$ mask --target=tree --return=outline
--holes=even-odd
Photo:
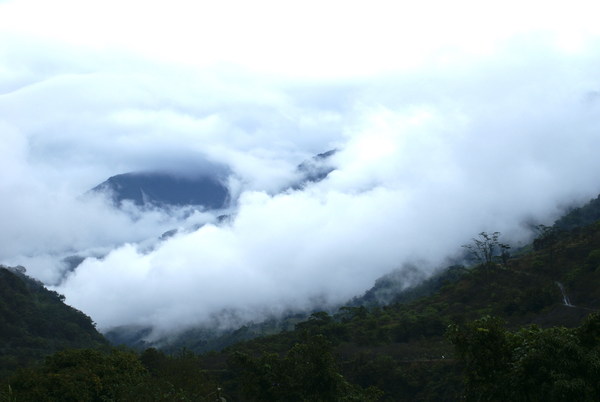
[[[562,230],[554,226],[548,226],[541,224],[534,227],[538,235],[534,240],[533,243],[534,250],[538,251],[544,249],[548,249],[549,253],[549,260],[551,264],[554,260],[555,254],[557,246],[557,243],[560,239]]]
[[[490,234],[486,232],[480,232],[478,238],[472,238],[472,244],[463,245],[462,247],[468,250],[469,254],[482,265],[487,266],[491,266],[495,259],[497,250],[501,250],[499,256],[504,266],[508,262],[510,246],[504,243],[499,243],[500,232],[494,232]]]
[[[511,247],[507,244],[503,243],[498,243],[498,247],[500,248],[500,257],[499,255],[502,264],[506,267],[508,263],[510,257],[510,253],[509,251]]]
[[[350,384],[339,372],[335,358],[332,351],[332,344],[322,335],[308,336],[303,342],[295,344],[284,357],[271,353],[266,353],[257,359],[242,353],[235,353],[229,361],[230,367],[242,377],[242,385],[244,396],[249,400],[266,401],[376,401],[380,399],[381,393],[378,389],[372,388],[364,389],[356,385]]]
[[[580,328],[572,329],[557,327],[542,329],[534,325],[522,328],[515,332],[507,331],[499,319],[488,316],[463,326],[451,325],[448,331],[448,337],[455,346],[458,358],[465,364],[465,396],[467,400],[509,401],[600,401],[600,386],[598,379],[600,372],[600,314],[594,313],[587,318]]]
[[[499,399],[489,398],[480,400],[501,400],[505,389],[505,377],[511,354],[509,343],[503,321],[496,317],[487,316],[463,326],[453,324],[448,329],[447,336],[454,345],[459,359],[465,364],[465,388],[468,399],[476,400],[478,396],[495,396]]]
[[[10,380],[12,389],[18,400],[57,401],[81,401],[132,400],[133,395],[137,395],[148,379],[148,373],[138,359],[135,353],[117,350],[113,350],[109,353],[90,349],[72,349],[59,352],[48,357],[42,366],[21,371]]]

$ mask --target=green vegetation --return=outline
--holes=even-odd
[[[38,401],[86,401],[129,400],[135,396],[144,389],[143,384],[148,376],[147,372],[133,352],[116,351],[108,352],[87,349],[81,350],[72,349],[59,352],[47,358],[43,365],[32,369],[21,370],[10,381],[11,392],[17,400]]]
[[[471,239],[473,243],[461,246],[468,250],[469,254],[480,264],[488,267],[492,265],[497,258],[504,264],[508,263],[510,245],[499,242],[500,232],[496,232],[489,234],[486,232],[480,232],[478,236],[479,237]],[[496,255],[498,250],[500,250],[500,254]]]
[[[270,401],[362,401],[366,402],[379,400],[382,393],[375,386],[364,390],[359,386],[350,384],[339,372],[335,358],[332,352],[331,344],[323,334],[307,335],[305,340],[301,343],[297,343],[282,357],[275,353],[264,353],[258,359],[241,352],[234,352],[229,359],[229,366],[236,375],[241,379],[242,395],[251,400]]]
[[[465,366],[465,394],[468,400],[521,401],[600,401],[600,384],[598,380],[600,373],[600,314],[594,313],[587,318],[579,328],[573,329],[558,327],[543,329],[535,325],[522,328],[516,332],[507,331],[499,319],[487,316],[463,326],[454,325],[450,327],[448,336],[456,347],[458,355]]]
[[[395,294],[388,305],[378,304],[374,293],[333,313],[317,312],[291,329],[275,334],[238,342],[220,351],[197,354],[184,348],[170,355],[152,348],[138,353],[125,350],[68,349],[50,356],[43,362],[16,372],[0,386],[0,400],[75,400],[212,401],[224,398],[229,401],[453,401],[457,400],[522,401],[600,400],[600,315],[596,312],[600,306],[600,226],[598,222],[565,230],[540,226],[539,236],[528,250],[511,259],[499,241],[499,234],[482,233],[473,244],[474,251],[483,252],[478,265],[471,267],[453,266],[419,285]],[[6,271],[7,287],[22,296],[21,303],[34,296],[18,274]],[[33,329],[14,316],[6,317],[15,332]],[[244,339],[248,330],[243,328],[233,336]],[[394,282],[379,283],[381,290]],[[98,347],[102,342],[89,335]],[[18,350],[7,344],[6,351]],[[15,365],[25,366],[31,359]]]
[[[10,374],[17,368],[26,366],[52,353],[66,348],[99,347],[108,345],[102,336],[97,332],[91,319],[81,312],[68,306],[63,303],[64,297],[52,291],[47,290],[42,284],[26,276],[22,267],[12,268],[0,267],[0,378]]]

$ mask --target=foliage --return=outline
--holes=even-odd
[[[454,325],[449,328],[448,336],[456,348],[458,356],[465,365],[466,390],[465,395],[467,400],[512,401],[564,401],[568,400],[587,401],[595,401],[600,399],[600,385],[598,381],[600,370],[600,345],[598,341],[600,334],[600,314],[595,313],[589,316],[583,325],[576,329],[557,327],[542,329],[536,326],[525,327],[515,332],[506,331],[501,320],[487,316],[463,326]]]
[[[586,204],[580,207],[574,208],[555,222],[554,228],[558,230],[571,230],[592,224],[600,220],[600,195],[596,198],[591,200]]]
[[[139,359],[143,366],[147,369],[151,376],[151,382],[153,386],[161,391],[160,394],[164,397],[168,396],[182,400],[203,400],[213,394],[217,391],[218,385],[211,377],[205,368],[205,364],[199,356],[187,350],[183,349],[174,355],[168,355],[154,348],[146,349],[141,355]]]
[[[0,400],[37,401],[151,401],[213,401],[216,394],[220,391],[201,366],[199,356],[184,351],[176,356],[167,356],[154,349],[147,350],[140,356],[132,351],[114,349],[106,351],[90,349],[69,349],[49,356],[43,364],[19,371],[4,384],[4,388],[11,390]]]
[[[494,232],[490,234],[486,232],[480,232],[478,238],[472,238],[472,244],[468,244],[461,246],[466,249],[467,249],[471,257],[472,257],[482,265],[490,267],[496,258],[499,258],[504,265],[508,262],[510,245],[498,241],[501,232]]]
[[[123,400],[135,397],[136,386],[141,385],[147,377],[147,372],[134,353],[114,350],[110,353],[87,349],[81,350],[72,349],[59,352],[47,358],[44,364],[40,367],[21,371],[11,379],[10,385],[18,400],[35,401],[90,401]]]
[[[23,270],[9,269],[1,267],[0,272],[0,378],[4,377],[16,369],[39,360],[45,356],[59,350],[66,348],[91,347],[100,347],[107,344],[103,337],[97,332],[91,319],[79,311],[63,303],[64,297],[52,291],[47,290],[42,284],[24,275]]]
[[[266,353],[258,358],[254,358],[239,352],[233,354],[230,360],[231,367],[242,379],[243,394],[248,400],[265,401],[372,401],[380,400],[381,392],[374,388],[363,389],[350,383],[339,373],[331,345],[323,335],[307,336],[304,342],[295,344],[282,359],[277,354]]]

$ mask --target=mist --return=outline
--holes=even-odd
[[[154,338],[198,325],[220,325],[222,328],[289,312],[337,306],[369,289],[379,277],[404,266],[422,270],[423,278],[460,254],[462,244],[481,231],[500,231],[515,246],[531,240],[528,223],[550,224],[571,205],[579,205],[600,193],[600,84],[596,66],[600,65],[598,37],[569,28],[561,31],[547,30],[557,15],[526,31],[519,25],[510,32],[485,29],[479,41],[444,24],[435,32],[410,24],[413,31],[391,32],[392,25],[360,38],[353,33],[357,54],[326,34],[324,16],[316,27],[327,39],[322,43],[317,36],[306,38],[306,49],[274,42],[251,46],[253,54],[227,37],[222,48],[193,46],[181,31],[159,40],[154,35],[142,40],[127,36],[117,23],[114,34],[91,36],[93,30],[82,27],[81,40],[66,40],[65,32],[50,30],[51,35],[42,38],[33,26],[3,28],[13,37],[0,43],[0,264],[26,266],[29,273],[66,296],[66,302],[91,316],[102,332],[124,324],[154,327]],[[229,176],[225,179],[234,198],[230,209],[211,212],[197,207],[149,208],[126,204],[116,209],[102,194],[83,194],[110,176],[126,172],[163,171],[183,175],[207,174],[217,165]],[[337,150],[329,161],[336,169],[321,181],[297,188],[297,165],[324,151]],[[285,30],[286,11],[279,22],[267,21],[283,30],[283,38],[304,44],[292,31]],[[21,15],[24,2],[15,1],[0,5],[9,15]],[[72,272],[63,259],[75,255],[86,259]],[[418,46],[390,35],[411,33]],[[342,46],[337,60],[327,52],[327,46]],[[178,229],[174,237],[160,238],[167,230]],[[157,51],[146,45],[150,38],[157,39]],[[148,11],[158,21],[160,12],[150,6]],[[147,21],[139,23],[142,32],[150,33]],[[268,51],[284,46],[278,58]],[[253,39],[264,38],[264,33],[250,31]],[[443,42],[444,28],[453,33]],[[321,69],[315,55],[323,56]],[[341,24],[344,33],[353,25]]]

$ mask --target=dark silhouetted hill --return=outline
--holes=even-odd
[[[183,176],[177,176],[165,173],[127,173],[110,177],[109,179],[95,187],[90,191],[106,193],[113,201],[117,205],[124,201],[130,201],[139,206],[155,205],[160,206],[173,206],[200,205],[207,209],[220,209],[227,206],[229,199],[228,189],[218,177],[206,176],[191,177]]]

